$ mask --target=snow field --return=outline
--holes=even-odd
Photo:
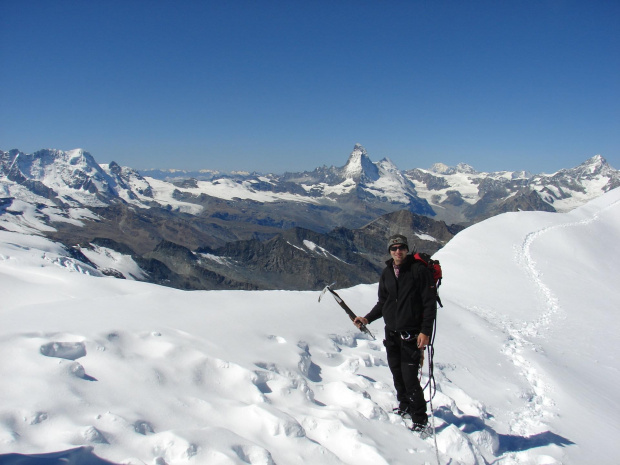
[[[424,440],[410,433],[392,410],[396,403],[383,347],[381,322],[371,324],[377,342],[356,330],[334,300],[327,297],[318,303],[319,292],[180,291],[133,281],[102,277],[68,258],[60,246],[40,237],[0,230],[0,388],[0,453],[45,453],[87,446],[98,456],[120,464],[386,464],[437,463],[434,438]],[[620,374],[616,358],[619,291],[611,283],[620,275],[617,239],[620,234],[620,190],[616,190],[568,214],[520,213],[502,215],[462,231],[438,255],[446,276],[440,291],[445,307],[438,312],[435,362],[436,394],[432,401],[439,459],[441,464],[548,464],[615,463],[611,449],[620,432],[620,405],[615,393]],[[338,291],[353,310],[364,315],[376,301],[376,285],[364,285]]]

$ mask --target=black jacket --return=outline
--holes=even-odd
[[[383,317],[387,330],[394,331],[408,331],[416,334],[421,332],[428,336],[432,334],[434,320],[436,316],[436,289],[430,272],[426,266],[408,255],[400,266],[399,279],[395,276],[393,268],[393,259],[387,261],[379,282],[378,302],[365,317],[371,322]]]

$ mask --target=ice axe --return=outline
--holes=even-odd
[[[348,306],[344,301],[331,287],[335,285],[335,282],[330,285],[326,286],[321,293],[318,300],[320,301],[324,294],[328,291],[332,294],[334,298],[337,302],[344,310],[353,322],[357,316],[355,314]],[[364,324],[360,323],[359,330],[367,334],[374,340],[376,340],[374,336],[370,331]]]

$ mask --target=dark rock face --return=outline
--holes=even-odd
[[[361,283],[375,283],[389,255],[385,244],[388,236],[397,232],[407,235],[413,248],[432,254],[448,242],[463,227],[451,226],[404,210],[386,215],[359,229],[337,228],[326,234],[319,233],[301,228],[292,228],[267,241],[254,240],[231,242],[218,249],[199,248],[196,252],[222,259],[227,265],[215,265],[212,257],[209,266],[221,273],[244,277],[245,281],[257,283],[258,288],[312,290],[316,290],[336,281],[339,287],[346,287]]]
[[[199,235],[187,235],[190,225],[162,222],[156,217],[132,216],[125,212],[117,217],[123,221],[105,221],[99,229],[95,228],[100,222],[84,228],[75,228],[71,241],[67,235],[57,232],[58,238],[70,245],[77,243],[84,248],[95,246],[105,247],[131,257],[147,276],[146,281],[186,290],[207,289],[268,289],[317,290],[336,281],[339,287],[376,282],[388,256],[385,238],[396,232],[408,235],[411,244],[421,251],[433,253],[447,243],[461,228],[406,211],[399,211],[381,217],[359,229],[337,228],[327,233],[321,233],[297,227],[266,237],[226,241],[223,245],[212,246],[211,236],[206,233],[207,240],[196,247]],[[101,270],[102,274],[123,277],[120,272],[109,269]],[[121,225],[125,235],[110,226]],[[76,234],[90,231],[91,237]],[[114,238],[101,236],[107,231]],[[145,236],[151,245],[144,247]]]
[[[293,228],[267,241],[262,242],[257,240],[235,242],[213,251],[214,255],[227,259],[235,271],[236,275],[244,276],[246,280],[259,282],[260,287],[275,289],[293,289],[316,290],[335,281],[341,286],[350,286],[361,283],[371,283],[377,280],[379,270],[366,258],[356,252],[354,244],[329,235],[322,234],[300,228]]]
[[[410,178],[414,180],[418,181],[424,184],[428,190],[437,190],[446,189],[450,187],[447,181],[443,178],[432,174],[427,172],[422,171],[418,169],[415,169],[408,172]]]
[[[447,191],[447,196],[446,200],[443,201],[443,204],[447,205],[451,205],[457,207],[463,206],[465,201],[464,201],[462,196],[460,192],[454,190],[451,190]]]

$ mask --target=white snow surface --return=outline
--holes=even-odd
[[[56,230],[47,222],[64,222],[79,226],[83,225],[82,219],[98,219],[97,215],[87,208],[77,207],[62,209],[46,198],[32,194],[22,186],[9,181],[0,185],[0,194],[9,197],[16,197],[6,209],[7,215],[0,215],[0,227],[6,230],[30,234],[41,234],[41,232]]]
[[[96,265],[99,270],[114,270],[121,273],[125,279],[140,280],[146,280],[148,276],[133,259],[130,255],[126,255],[105,247],[91,244],[89,248],[80,247],[80,252]]]
[[[309,197],[286,193],[275,193],[267,191],[256,190],[253,185],[252,181],[237,182],[231,179],[223,178],[211,181],[197,181],[197,187],[193,188],[182,188],[165,181],[158,180],[153,178],[146,178],[153,189],[154,196],[154,200],[163,205],[170,205],[176,209],[193,214],[199,214],[203,207],[199,205],[187,202],[176,200],[172,194],[176,191],[191,194],[197,196],[204,194],[214,197],[228,200],[243,199],[269,203],[283,201],[283,200],[310,203],[316,203],[315,199]]]
[[[620,188],[568,213],[517,212],[500,215],[462,231],[437,255],[444,269],[444,283],[440,289],[444,307],[438,311],[434,364],[437,392],[432,401],[437,439],[414,436],[391,411],[396,403],[384,349],[380,321],[370,325],[377,342],[357,330],[329,294],[318,303],[319,292],[259,291],[181,291],[141,282],[106,277],[71,260],[59,245],[39,236],[0,230],[0,453],[37,454],[90,446],[96,455],[116,463],[133,464],[504,464],[616,464],[615,441],[620,435],[619,368],[617,339],[620,265]],[[337,291],[357,314],[366,314],[376,301],[377,285],[362,285]]]
[[[442,175],[447,181],[449,186],[443,189],[437,190],[429,190],[424,183],[416,180],[411,180],[415,186],[416,191],[419,197],[426,200],[433,206],[439,206],[447,197],[448,191],[456,190],[460,192],[464,201],[472,205],[476,203],[480,198],[478,191],[478,185],[472,181],[480,176],[480,173],[459,172]],[[424,173],[431,173],[430,170],[419,169]]]

